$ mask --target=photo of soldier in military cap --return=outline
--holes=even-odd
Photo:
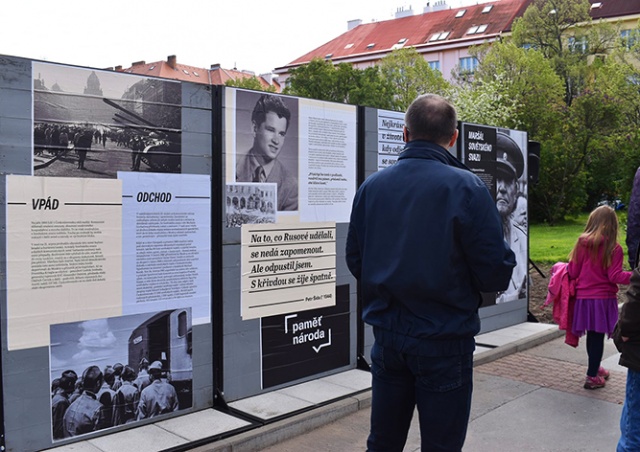
[[[514,216],[519,198],[525,198],[526,188],[525,158],[522,149],[514,139],[509,135],[508,131],[498,131],[496,135],[496,206],[502,219],[504,235],[505,239],[515,254],[517,264],[513,271],[509,288],[498,295],[496,303],[502,303],[516,300],[522,298],[526,298],[527,291],[528,245],[527,233],[520,223],[514,220]]]
[[[462,162],[484,182],[494,198],[497,209],[502,219],[504,238],[516,255],[516,266],[513,271],[509,287],[504,291],[497,294],[488,294],[484,297],[483,306],[509,302],[527,298],[528,290],[528,255],[527,218],[528,174],[527,161],[528,141],[526,132],[473,124],[461,123],[462,151]]]

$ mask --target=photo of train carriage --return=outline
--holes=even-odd
[[[191,307],[172,310],[51,325],[50,332],[51,422],[53,441],[81,435],[184,410],[193,407],[192,384],[193,373],[192,352],[192,316]],[[91,419],[90,413],[99,413],[99,418]]]

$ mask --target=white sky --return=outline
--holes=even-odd
[[[401,0],[326,0],[317,3],[300,0],[282,0],[275,2],[264,0],[113,0],[104,1],[69,0],[20,0],[4,2],[1,15],[0,38],[0,54],[96,68],[121,66],[129,67],[132,62],[143,60],[148,63],[167,59],[167,55],[176,55],[178,63],[207,68],[218,62],[224,68],[236,68],[261,74],[288,63],[345,32],[348,20],[361,19],[364,23],[392,19],[398,7],[413,7],[414,14],[422,13],[427,0],[412,3]],[[450,6],[481,3],[487,0],[447,0]]]

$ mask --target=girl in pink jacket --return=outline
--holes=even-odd
[[[588,367],[584,388],[589,389],[597,389],[605,386],[605,381],[609,376],[609,372],[600,366],[604,348],[604,334],[611,336],[618,318],[617,293],[619,284],[629,284],[631,272],[622,270],[623,250],[617,241],[618,233],[618,221],[614,210],[608,206],[600,206],[590,214],[584,231],[569,255],[568,273],[570,279],[575,280],[575,305],[571,332],[580,337],[587,332],[586,344],[588,359]]]

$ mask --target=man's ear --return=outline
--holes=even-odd
[[[451,139],[448,145],[448,148],[450,148],[456,143],[459,133],[459,131],[460,130],[456,129],[454,134]]]
[[[258,127],[256,122],[254,121],[252,121],[252,131],[254,139],[255,137],[256,136]]]
[[[404,127],[403,125],[403,141],[406,143],[410,142],[409,141],[409,132],[405,125]]]

